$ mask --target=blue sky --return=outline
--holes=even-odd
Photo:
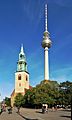
[[[52,46],[49,51],[50,71],[50,78],[51,80],[55,80],[59,82],[62,82],[67,80],[72,81],[72,57],[71,53],[72,47],[72,1],[70,0],[22,0],[0,0],[0,87],[1,99],[2,99],[6,96],[10,96],[10,95],[14,88],[14,84],[15,80],[14,78],[17,65],[18,57],[20,51],[20,47],[22,43],[23,43],[27,61],[28,67],[28,71],[30,74],[30,85],[34,86],[44,79],[44,50],[41,46],[41,43],[43,39],[44,25],[44,4],[47,3],[48,5],[48,30],[50,33],[50,37],[52,41]]]

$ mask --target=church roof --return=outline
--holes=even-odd
[[[11,94],[11,96],[14,96],[15,92],[15,88]]]
[[[15,92],[15,88],[11,94],[11,97],[15,95],[16,93]],[[28,89],[24,88],[25,94]],[[29,89],[33,89],[32,88],[32,86],[29,85]]]

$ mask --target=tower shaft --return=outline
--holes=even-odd
[[[43,36],[42,46],[44,49],[44,80],[49,80],[49,58],[48,51],[51,46],[51,42],[52,43],[50,39],[48,30],[47,29],[47,4],[45,4],[45,30]]]
[[[48,54],[48,47],[45,47],[44,52],[44,61],[45,59],[44,64],[44,80],[49,80],[49,61],[48,57],[49,59]]]

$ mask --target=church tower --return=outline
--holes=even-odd
[[[29,89],[29,74],[27,70],[27,66],[26,57],[23,49],[23,45],[21,45],[21,49],[19,55],[19,59],[17,63],[17,69],[15,73],[15,93],[18,94],[16,93],[21,93],[23,96],[25,93],[25,89]]]
[[[26,57],[23,49],[23,45],[21,45],[21,49],[19,54],[19,58],[17,64],[17,69],[15,73],[15,88],[11,94],[11,104],[12,108],[14,105],[14,101],[17,94],[20,93],[23,95],[25,95],[26,88],[27,89],[31,89],[32,88],[29,84],[29,74],[27,70],[27,66]]]

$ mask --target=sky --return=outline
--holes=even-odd
[[[72,81],[72,0],[0,0],[0,87],[1,99],[5,99],[5,96],[10,96],[14,88],[15,82],[15,74],[17,67],[18,56],[20,51],[21,44],[23,44],[28,66],[28,71],[30,75],[30,84],[31,86],[35,86],[41,82],[44,78],[44,50],[41,45],[43,39],[44,25],[44,6],[46,2],[48,5],[48,30],[50,34],[50,38],[52,42],[52,46],[49,50],[49,58],[50,76],[50,80],[53,80],[58,82],[58,83],[66,81]]]

